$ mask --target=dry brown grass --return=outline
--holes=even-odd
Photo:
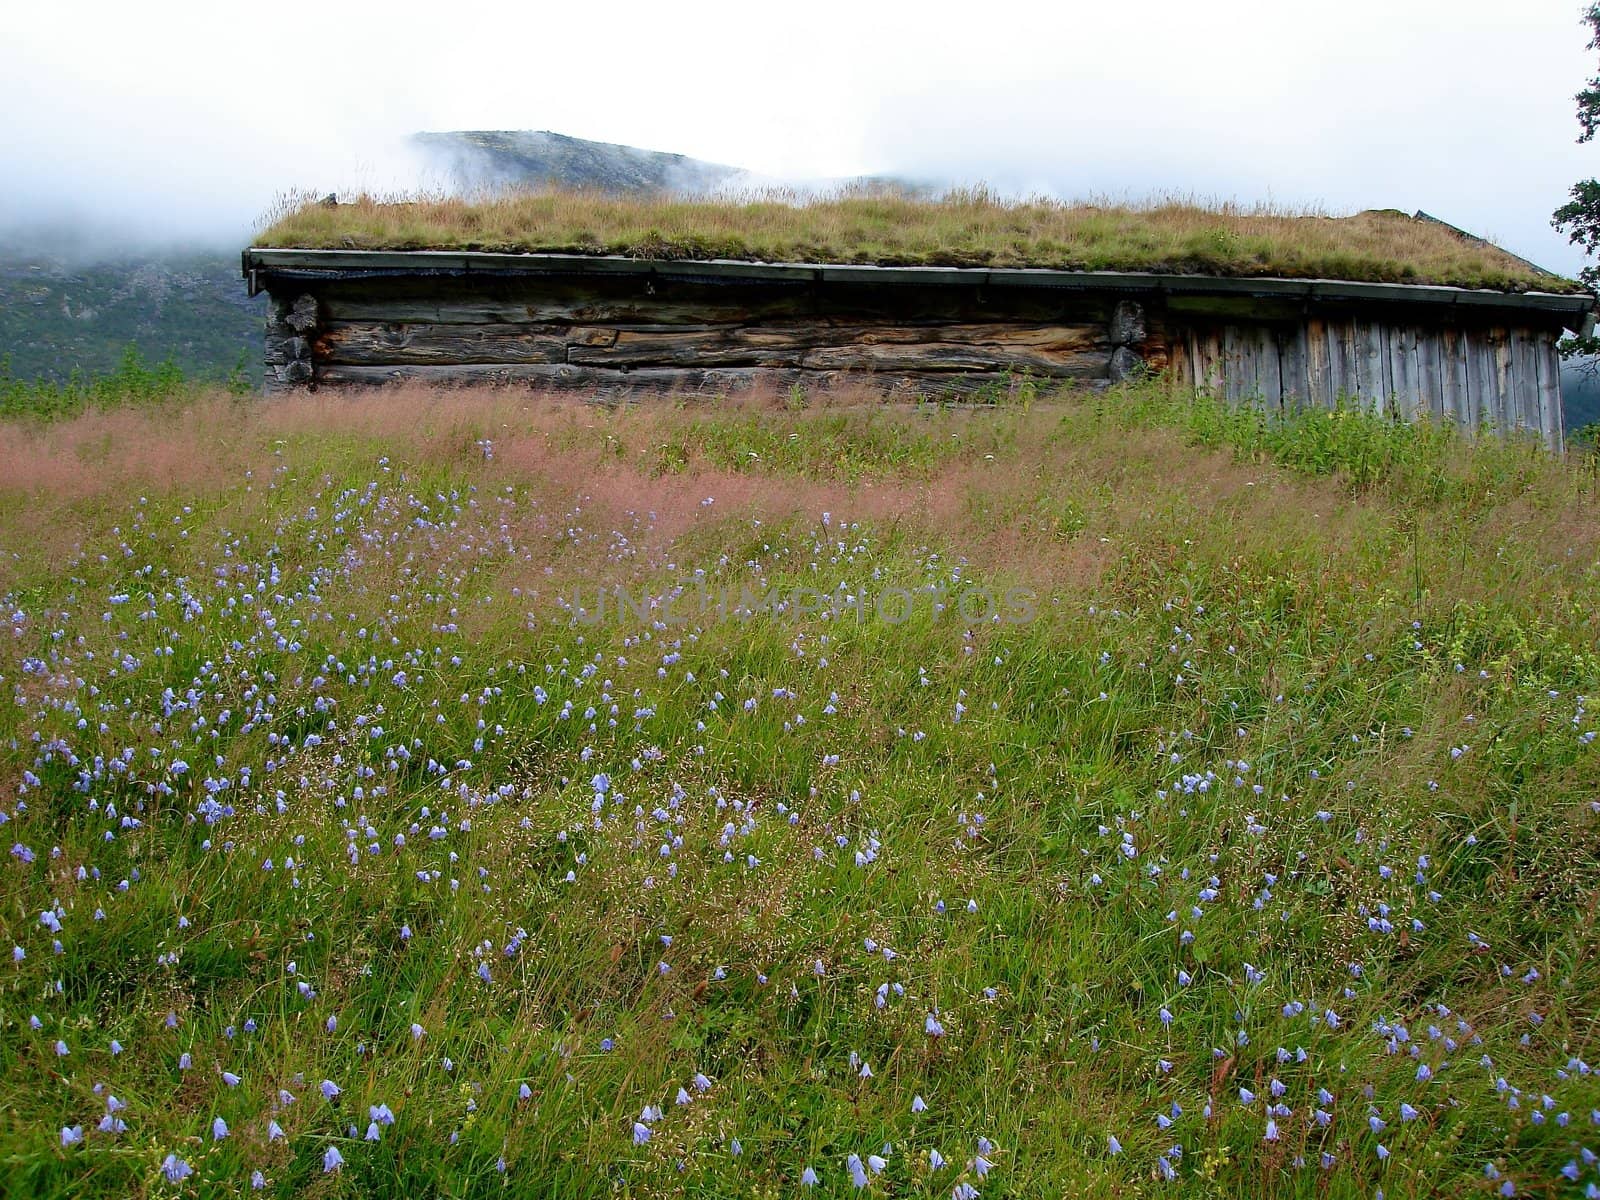
[[[364,197],[331,208],[308,202],[281,214],[256,240],[263,247],[378,249],[452,249],[621,255],[644,259],[699,259],[1151,271],[1236,276],[1277,276],[1442,284],[1510,290],[1578,291],[1579,284],[1530,270],[1526,264],[1486,243],[1462,238],[1444,226],[1387,209],[1342,216],[1163,199],[1144,204],[1002,200],[981,191],[955,192],[934,201],[892,192],[849,192],[823,197],[764,195],[748,198],[619,197],[564,190],[531,190],[470,199],[442,197],[402,199]]]

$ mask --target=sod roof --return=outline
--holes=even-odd
[[[350,203],[300,205],[272,222],[254,241],[260,247],[373,250],[456,250],[625,256],[653,260],[741,260],[754,262],[1017,268],[1344,280],[1563,293],[1582,293],[1583,287],[1430,217],[1379,209],[1342,217],[1171,202],[1136,205],[1003,201],[981,192],[959,192],[933,200],[902,194],[847,194],[818,198],[699,199],[539,190],[475,200],[431,199],[394,201],[363,196]]]

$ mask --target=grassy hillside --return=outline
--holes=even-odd
[[[261,246],[378,249],[461,248],[611,254],[667,259],[723,258],[767,261],[1138,270],[1248,276],[1267,275],[1442,284],[1515,290],[1581,291],[1579,284],[1543,273],[1481,240],[1464,237],[1446,225],[1392,211],[1373,211],[1340,218],[1172,202],[1130,206],[1042,201],[1006,202],[979,190],[930,198],[874,188],[831,196],[715,199],[639,195],[606,196],[545,188],[480,200],[426,199],[394,202],[366,197],[331,208],[311,203],[279,219],[256,240]]]
[[[1147,390],[975,411],[802,408],[793,402],[607,410],[538,397],[407,392],[249,404],[211,395],[57,421],[0,423],[0,808],[7,972],[0,994],[0,1143],[15,1194],[371,1196],[787,1194],[994,1196],[1575,1194],[1598,1177],[1596,805],[1600,544],[1592,466],[1339,413],[1279,427]]]
[[[89,254],[51,249],[44,241],[32,246],[0,241],[0,357],[9,358],[11,372],[19,378],[64,381],[75,371],[93,376],[114,370],[130,345],[152,362],[172,358],[189,366],[196,374],[220,379],[240,363],[259,359],[265,300],[246,296],[236,254],[195,251],[169,253]]]

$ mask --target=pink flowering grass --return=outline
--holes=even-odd
[[[637,1195],[1130,1195],[1578,1194],[1599,1180],[1594,863],[1600,855],[1596,495],[1588,464],[1340,415],[1275,426],[1151,387],[974,410],[890,408],[857,401],[798,411],[783,398],[611,408],[505,391],[242,402],[223,395],[0,430],[0,1147],[16,1194]],[[990,620],[962,603],[1013,588],[1032,596],[1028,620]],[[591,625],[574,616],[606,587],[639,602]],[[674,619],[698,588],[752,602]],[[910,599],[904,620],[875,608],[892,588]]]

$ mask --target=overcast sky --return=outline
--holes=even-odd
[[[160,238],[194,235],[237,244],[282,191],[416,186],[419,167],[400,146],[413,130],[536,128],[692,155],[791,180],[885,172],[1063,196],[1181,194],[1352,211],[1368,207],[1421,208],[1565,273],[1582,262],[1548,220],[1574,180],[1600,174],[1600,146],[1576,146],[1573,95],[1597,67],[1573,0],[1155,0],[873,4],[872,0],[714,3],[498,4],[340,3],[276,6],[229,3],[10,3],[0,18],[0,226],[63,219]]]

